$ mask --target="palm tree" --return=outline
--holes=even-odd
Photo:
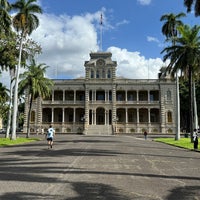
[[[7,0],[0,0],[0,32],[3,32],[8,33],[11,29],[11,25],[12,23],[11,18],[8,12],[10,11],[11,7]]]
[[[45,64],[41,64],[37,65],[35,62],[35,60],[32,60],[30,66],[27,66],[27,71],[25,72],[21,75],[20,76],[22,79],[19,84],[19,91],[26,91],[26,93],[29,97],[29,107],[27,125],[27,137],[29,137],[30,133],[29,127],[30,121],[31,112],[32,104],[33,100],[34,100],[39,97],[45,98],[46,97],[50,96],[53,83],[50,79],[44,77],[45,72],[47,67]]]
[[[167,39],[168,41],[168,39],[172,39],[172,42],[178,34],[177,29],[177,27],[183,24],[183,22],[179,19],[186,16],[184,12],[183,14],[182,12],[176,15],[172,14],[174,13],[166,14],[161,16],[160,21],[165,21],[165,22],[162,27],[162,31],[163,35],[165,35]]]
[[[180,19],[180,18],[185,16],[185,14],[184,13],[180,13],[176,15],[175,16],[172,12],[171,14],[167,14],[163,15],[160,19],[160,21],[165,21],[164,26],[163,24],[162,31],[163,35],[165,35],[167,41],[170,40],[172,41],[172,45],[175,45],[175,42],[178,35],[178,32],[177,27],[184,24],[182,22]],[[176,99],[177,106],[175,107],[177,108],[176,113],[176,122],[177,120],[176,129],[176,135],[175,139],[178,140],[180,139],[180,105],[179,88],[179,82],[178,75],[176,72],[176,86],[177,90]]]
[[[193,76],[195,72],[199,72],[200,60],[200,35],[199,37],[200,26],[195,26],[191,28],[187,25],[183,25],[179,27],[178,28],[178,32],[179,30],[181,36],[180,37],[176,39],[176,44],[165,48],[161,53],[166,53],[164,56],[164,61],[165,61],[170,58],[169,68],[170,70],[173,74],[179,70],[181,71],[181,74],[189,79],[189,95],[190,119],[190,123],[191,143],[192,141],[192,135],[194,127],[193,123],[194,121],[194,116],[193,107],[194,109],[193,103],[194,105],[193,98]]]
[[[184,0],[184,4],[187,8],[187,12],[191,12],[192,6],[193,4],[194,6],[195,14],[196,18],[198,16],[200,16],[200,1],[198,0]]]
[[[19,56],[18,63],[16,71],[15,80],[14,96],[13,107],[12,126],[12,138],[10,139],[16,139],[16,122],[18,106],[18,87],[19,77],[21,65],[21,61],[23,45],[23,42],[27,35],[30,35],[34,29],[35,30],[39,25],[39,20],[36,14],[41,14],[42,10],[39,5],[35,4],[34,2],[38,1],[36,0],[18,0],[16,3],[12,4],[12,8],[18,10],[19,12],[14,16],[13,21],[13,25],[16,30],[21,33],[21,38],[19,52]]]

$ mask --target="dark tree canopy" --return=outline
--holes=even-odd
[[[184,0],[184,4],[187,8],[187,12],[191,12],[193,5],[194,7],[195,15],[196,17],[200,16],[200,0]]]

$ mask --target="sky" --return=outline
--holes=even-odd
[[[200,18],[195,18],[193,12],[188,14],[183,4],[184,0],[39,0],[38,2],[43,10],[43,14],[38,16],[41,25],[31,34],[31,38],[39,44],[42,48],[42,54],[36,57],[37,64],[44,63],[48,66],[46,74],[47,78],[60,79],[70,79],[84,77],[84,62],[90,59],[89,53],[103,51],[112,53],[112,59],[118,63],[117,76],[136,79],[156,79],[161,67],[166,65],[162,60],[164,55],[160,53],[167,45],[161,31],[164,22],[160,21],[161,16],[165,14],[185,12],[187,17],[181,18],[183,22],[192,26],[199,23]],[[4,73],[2,77],[5,82],[9,80],[8,73]],[[14,0],[8,2],[15,2]]]

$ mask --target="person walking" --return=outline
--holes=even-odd
[[[194,146],[194,150],[198,150],[198,133],[197,129],[194,129],[193,138]]]
[[[144,137],[146,141],[147,138],[147,131],[144,131]]]
[[[48,145],[48,149],[51,148],[53,148],[53,140],[55,133],[55,131],[51,125],[50,125],[47,131],[47,135],[46,136]]]

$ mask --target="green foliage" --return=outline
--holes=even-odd
[[[8,138],[0,138],[0,146],[9,146],[21,144],[32,142],[37,141],[41,140],[40,139],[36,138],[18,138],[15,140],[11,140]]]
[[[12,34],[7,35],[3,33],[0,33],[0,57],[1,57],[0,61],[0,65],[2,70],[15,69],[18,62],[19,53],[20,37],[20,36],[13,32],[12,33]],[[29,59],[29,60],[33,59],[36,54],[40,54],[42,51],[40,45],[39,45],[34,41],[31,39],[27,38],[25,43],[23,44],[22,57],[22,66],[25,66],[26,60]]]
[[[8,93],[8,89],[4,86],[2,85],[4,84],[0,83],[0,116],[3,120],[3,122],[6,118],[8,109],[8,105],[7,103],[9,99]]]
[[[187,8],[187,12],[191,12],[192,8],[193,4],[194,6],[195,15],[196,17],[200,16],[200,1],[198,0],[184,0],[184,4]]]
[[[39,25],[39,20],[36,14],[42,14],[42,10],[40,6],[33,2],[37,2],[37,0],[17,0],[12,6],[13,10],[17,10],[19,12],[14,16],[13,21],[13,25],[17,32],[21,31],[22,35],[22,37],[26,36],[27,34],[30,35],[34,29],[35,30]]]
[[[173,138],[156,138],[158,139],[154,139],[154,141],[161,142],[175,146],[180,147],[187,149],[194,149],[193,144],[193,142],[192,144],[190,138],[181,138],[180,140],[176,140]],[[198,149],[200,149],[200,146],[198,146]]]
[[[189,121],[188,114],[190,109],[189,106],[189,86],[188,81],[182,78],[181,78],[179,83],[180,101],[180,115],[181,125],[182,129],[187,130],[188,133],[189,131]],[[196,96],[197,110],[197,114],[200,120],[200,80],[196,80]],[[199,123],[200,125],[200,121],[199,119]]]

